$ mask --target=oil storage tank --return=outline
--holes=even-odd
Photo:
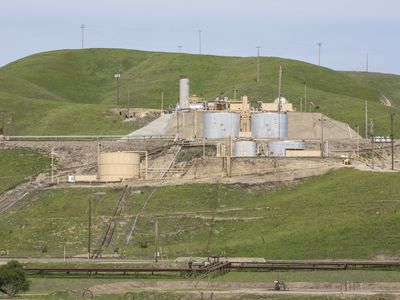
[[[288,138],[288,117],[287,113],[265,112],[261,112],[259,113],[253,113],[251,116],[251,137],[261,139],[278,138]]]
[[[203,136],[207,139],[219,139],[233,137],[238,137],[240,129],[240,114],[231,112],[204,112],[203,117]]]
[[[254,157],[257,155],[257,151],[256,142],[252,141],[235,141],[234,144],[234,157]]]
[[[286,156],[286,150],[304,150],[305,148],[305,143],[302,141],[272,141],[267,143],[268,149],[268,156],[277,157],[282,157]]]
[[[99,161],[98,170],[99,180],[103,182],[117,182],[121,181],[125,179],[130,179],[139,178],[140,174],[140,156],[138,153],[130,152],[111,152],[107,153],[101,153],[99,156]]]

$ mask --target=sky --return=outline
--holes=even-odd
[[[332,69],[362,71],[366,69],[366,58],[368,53],[369,71],[400,74],[400,61],[398,57],[400,50],[400,0],[215,0],[107,0],[0,0],[0,66],[34,53],[60,49],[81,49],[81,24],[85,24],[84,35],[84,48],[120,48],[170,52],[179,52],[179,45],[184,53],[199,53],[199,30],[201,30],[201,50],[203,54],[231,56],[257,56],[256,46],[260,46],[260,55],[290,58],[318,64],[318,42],[322,43],[321,50],[321,65]]]

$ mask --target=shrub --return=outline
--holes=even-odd
[[[21,264],[16,261],[11,261],[6,264],[0,267],[0,291],[8,296],[12,297],[21,292],[25,292],[29,290],[30,286],[30,282],[27,280]]]

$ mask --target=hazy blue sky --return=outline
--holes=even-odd
[[[81,47],[81,37],[80,24],[85,23],[85,47],[122,48],[178,52],[178,45],[182,45],[182,52],[198,53],[198,30],[202,30],[202,52],[208,54],[238,56],[256,56],[256,45],[262,46],[261,56],[278,56],[318,63],[318,49],[317,42],[322,42],[322,65],[335,69],[346,70],[364,70],[367,51],[370,58],[370,71],[376,71],[400,74],[400,62],[398,58],[400,51],[400,0],[394,0],[213,0],[150,0],[144,1],[130,0],[0,0],[0,66],[33,53],[50,50]]]

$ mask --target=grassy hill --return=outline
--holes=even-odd
[[[12,150],[0,150],[0,194],[5,191],[13,187],[31,176],[35,175],[50,168],[51,163],[50,158],[46,155],[35,152],[29,149],[14,149]]]
[[[349,169],[341,169],[318,177],[312,178],[294,186],[272,189],[265,186],[209,185],[209,184],[161,187],[156,190],[148,203],[143,215],[139,218],[133,240],[127,247],[125,242],[136,215],[142,208],[153,188],[135,188],[131,190],[116,229],[112,242],[106,253],[118,252],[130,257],[152,258],[154,249],[154,226],[156,217],[159,225],[160,245],[168,258],[180,256],[204,256],[214,254],[225,254],[231,256],[254,256],[275,259],[362,258],[374,258],[378,256],[399,257],[400,241],[397,237],[400,226],[398,221],[400,188],[397,174],[365,172]],[[62,256],[64,244],[69,256],[86,253],[88,202],[92,198],[93,215],[92,250],[99,246],[107,221],[120,194],[120,188],[71,189],[49,189],[31,197],[0,216],[0,230],[1,250],[9,250],[11,255],[29,255],[36,256],[55,255]]]
[[[351,78],[376,89],[382,94],[389,98],[393,105],[399,108],[400,106],[400,76],[393,74],[374,73],[358,72],[342,72]]]
[[[369,101],[370,116],[376,120],[378,130],[385,131],[389,128],[388,113],[391,110],[379,104],[379,91],[372,86],[339,72],[298,61],[266,57],[260,58],[260,82],[256,83],[256,57],[223,57],[217,56],[150,52],[116,49],[85,49],[83,50],[63,50],[36,54],[11,63],[0,69],[0,109],[7,110],[7,130],[9,134],[122,134],[132,131],[134,126],[125,123],[110,111],[115,105],[116,82],[113,76],[115,68],[119,68],[121,73],[120,106],[126,106],[128,88],[131,93],[131,105],[138,107],[160,108],[160,92],[164,92],[165,105],[175,104],[178,98],[178,80],[181,75],[189,76],[191,84],[191,93],[211,100],[221,93],[232,97],[234,88],[238,88],[238,95],[248,95],[252,101],[259,100],[270,101],[277,97],[278,73],[279,66],[283,65],[283,94],[300,110],[300,100],[304,92],[304,82],[307,82],[309,104],[311,100],[319,110],[329,116],[348,123],[352,126],[356,124],[363,126],[365,98]]]

